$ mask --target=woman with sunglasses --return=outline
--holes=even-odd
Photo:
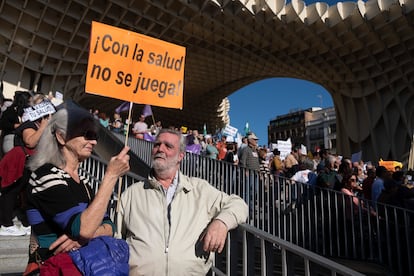
[[[126,173],[129,169],[129,157],[127,153],[130,148],[126,147],[116,156],[112,157],[108,164],[104,177],[96,194],[92,190],[85,178],[78,173],[79,164],[90,156],[98,140],[97,131],[97,122],[88,111],[71,102],[66,102],[57,108],[57,112],[52,116],[41,137],[37,147],[37,152],[29,162],[28,167],[32,171],[28,186],[28,204],[27,215],[38,244],[30,247],[31,258],[35,256],[43,261],[58,253],[72,251],[80,248],[93,238],[100,236],[112,236],[114,232],[114,225],[106,213],[108,203],[114,187],[119,177]]]
[[[342,179],[342,187],[340,190],[344,195],[342,196],[338,194],[337,202],[335,208],[335,212],[336,216],[335,220],[332,224],[336,227],[333,235],[337,235],[337,239],[339,243],[339,247],[335,249],[343,253],[347,250],[355,250],[361,247],[364,240],[356,239],[359,234],[359,227],[365,227],[365,225],[369,225],[369,216],[376,216],[375,210],[370,210],[370,207],[365,205],[363,200],[354,193],[359,190],[359,186],[357,182],[357,176],[354,172],[353,174],[345,174]],[[353,238],[354,239],[358,240],[358,243],[352,243]],[[358,222],[363,221],[361,225]]]
[[[345,174],[342,180],[343,187],[341,188],[341,192],[344,194],[350,196],[344,198],[345,200],[346,212],[348,219],[351,213],[356,214],[359,212],[359,208],[361,208],[363,212],[368,212],[368,210],[363,201],[357,195],[357,193],[360,193],[362,189],[360,185],[358,183],[357,175],[358,174],[355,173],[351,174]],[[375,216],[376,214],[374,210],[369,210],[370,214]],[[352,206],[350,205],[350,201],[352,201]]]

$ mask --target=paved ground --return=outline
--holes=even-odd
[[[28,259],[29,238],[28,234],[27,236],[21,236],[17,237],[9,236],[0,236],[0,275],[9,276],[21,275],[25,269]],[[15,225],[20,225],[20,221],[15,221]]]

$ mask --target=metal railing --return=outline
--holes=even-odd
[[[217,255],[212,270],[216,275],[322,275],[347,275],[358,276],[363,274],[300,247],[256,228],[248,224],[242,224],[237,229],[230,231],[226,243],[226,249],[224,253]]]
[[[270,234],[248,224],[242,224],[236,229],[229,232],[225,249],[222,254],[217,254],[211,272],[212,275],[273,275],[282,273],[282,275],[296,275],[300,274],[307,275],[349,275],[356,276],[363,275],[354,270],[348,268],[284,240]],[[96,192],[103,177],[107,165],[105,161],[95,156],[93,156],[82,163],[80,170],[80,174],[87,177],[94,191]],[[117,204],[118,189],[124,190],[130,185],[143,179],[142,177],[129,173],[119,179],[108,205],[108,212],[111,218],[115,220]]]
[[[414,275],[413,265],[414,251],[414,211],[393,206],[377,203],[374,208],[371,201],[360,198],[349,196],[337,191],[311,186],[307,184],[293,182],[282,177],[274,179],[269,175],[261,175],[255,171],[247,170],[227,163],[214,160],[207,160],[203,157],[187,154],[182,169],[185,174],[205,178],[213,185],[223,191],[238,194],[249,204],[249,223],[253,226],[270,234],[309,250],[318,254],[332,258],[343,258],[380,264],[389,268],[391,274],[400,275]],[[353,203],[353,198],[357,199],[358,205]],[[372,208],[373,212],[368,211]]]
[[[198,155],[187,153],[180,167],[184,174],[205,179],[212,185],[229,194],[233,193],[242,197],[249,204],[249,224],[256,228],[269,234],[321,255],[332,258],[343,258],[376,263],[386,266],[393,273],[400,275],[414,275],[413,261],[414,255],[414,211],[378,203],[374,208],[370,201],[358,198],[358,205],[353,204],[353,197],[334,191],[310,186],[306,184],[293,182],[282,177],[273,178],[269,175],[261,175],[257,172],[245,169],[226,162],[214,160]],[[152,143],[135,138],[129,140],[129,145],[133,151],[150,165],[150,155]],[[367,209],[372,208],[376,215],[372,215]],[[129,179],[124,181],[129,184]]]

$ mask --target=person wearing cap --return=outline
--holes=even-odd
[[[258,137],[253,133],[251,133],[247,136],[248,146],[243,149],[239,158],[239,162],[240,166],[248,169],[253,170],[259,171],[260,164],[258,150],[257,152],[258,144],[257,146]]]
[[[29,258],[39,258],[44,261],[61,252],[66,252],[78,249],[95,237],[104,236],[112,236],[115,231],[115,226],[106,213],[108,202],[118,178],[129,170],[129,162],[128,147],[124,148],[118,155],[111,158],[106,169],[104,177],[96,194],[90,187],[87,179],[78,173],[79,164],[90,156],[98,140],[97,131],[97,122],[88,111],[71,102],[66,102],[57,108],[57,112],[52,116],[44,130],[37,146],[37,152],[28,163],[28,167],[31,171],[27,193],[27,216],[32,228],[32,236],[38,238],[31,242],[38,242],[31,250]]]
[[[238,224],[246,222],[248,213],[246,203],[238,195],[229,195],[217,189],[205,180],[195,177],[186,176],[180,170],[180,165],[185,155],[186,144],[183,135],[179,131],[171,129],[161,129],[153,145],[152,154],[152,169],[148,178],[132,185],[123,192],[120,201],[120,208],[117,218],[117,233],[127,240],[130,250],[129,275],[206,275],[211,267],[215,252],[221,253],[224,247],[228,231],[238,226]]]

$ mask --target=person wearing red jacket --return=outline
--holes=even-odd
[[[224,160],[225,157],[227,153],[227,144],[226,139],[227,141],[227,136],[223,135],[221,138],[221,140],[217,142],[216,147],[217,148],[219,153],[218,154],[217,159],[220,160]]]

